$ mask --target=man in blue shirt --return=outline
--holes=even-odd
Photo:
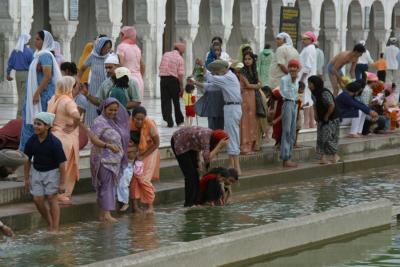
[[[29,67],[33,59],[33,53],[31,49],[27,45],[27,44],[31,38],[29,34],[21,34],[21,35],[17,43],[16,48],[12,52],[9,58],[8,63],[7,72],[6,70],[7,76],[7,80],[12,82],[13,78],[10,75],[12,70],[15,70],[15,75],[17,88],[18,98],[18,106],[17,117],[20,117],[22,113],[22,106],[25,96],[25,90],[26,92],[25,86],[28,74]]]
[[[66,159],[62,146],[61,141],[50,132],[55,115],[47,112],[41,112],[35,115],[34,126],[35,134],[26,142],[24,153],[28,156],[29,160],[25,165],[24,173],[26,190],[30,190],[37,208],[42,216],[48,223],[50,231],[54,232],[58,232],[59,228],[60,212],[57,195],[65,192],[64,184],[66,173],[65,165]],[[50,207],[50,211],[46,205],[46,198]],[[31,164],[33,167],[31,171]]]
[[[282,126],[281,149],[280,147],[281,152],[280,156],[283,161],[283,167],[297,167],[297,164],[290,159],[292,154],[292,150],[295,143],[296,135],[297,102],[298,94],[298,75],[300,68],[300,64],[298,60],[290,60],[288,63],[288,69],[289,73],[281,78],[280,85],[280,92],[284,102],[282,108]]]

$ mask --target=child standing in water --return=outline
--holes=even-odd
[[[187,83],[182,97],[184,102],[185,108],[185,126],[192,126],[193,119],[196,115],[195,110],[195,106],[196,98],[193,94],[194,89],[195,89],[194,85],[192,81],[192,77],[188,77],[187,79]]]
[[[118,201],[122,203],[123,204],[121,208],[120,209],[121,212],[125,212],[129,207],[129,186],[134,173],[134,162],[137,156],[138,148],[137,144],[139,143],[134,141],[133,141],[131,136],[131,139],[128,146],[128,161],[129,161],[127,166],[124,170],[123,174],[119,181],[117,189],[117,195]]]
[[[27,141],[24,152],[29,159],[24,168],[25,188],[32,194],[35,204],[43,219],[47,221],[51,232],[59,232],[60,209],[58,201],[57,194],[61,194],[65,192],[64,184],[66,173],[66,157],[60,140],[51,133],[50,128],[52,127],[55,115],[47,112],[41,112],[35,115],[34,124],[34,133]],[[49,206],[45,205],[47,199]]]

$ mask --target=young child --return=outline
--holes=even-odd
[[[379,80],[383,82],[385,82],[386,78],[386,74],[387,64],[386,60],[384,57],[384,53],[380,53],[380,59],[374,62],[373,65],[377,70],[377,75]]]
[[[301,111],[303,108],[303,103],[302,98],[303,100],[303,95],[305,88],[305,84],[302,82],[300,81],[298,82],[299,86],[298,90],[297,109],[296,128],[296,137],[294,147],[296,148],[300,147],[298,144],[298,136],[299,132],[302,128],[302,126],[303,120]]]
[[[51,232],[59,232],[60,211],[57,194],[65,193],[64,184],[66,173],[65,165],[66,159],[62,146],[61,141],[51,133],[50,129],[52,126],[55,116],[54,114],[46,112],[41,112],[35,115],[34,124],[34,133],[27,142],[25,148],[24,153],[28,156],[29,160],[25,165],[24,174],[26,191],[28,189],[33,196],[35,204],[43,219],[47,221]],[[49,207],[45,204],[47,198]]]
[[[185,108],[185,126],[192,126],[193,119],[196,115],[194,106],[196,101],[196,97],[192,94],[195,88],[192,79],[192,77],[188,77],[186,86],[182,96],[184,102]]]
[[[228,169],[220,167],[212,169],[205,175],[200,179],[200,199],[199,203],[203,205],[208,205],[212,206],[219,205],[223,205],[227,203],[232,194],[232,191],[230,186],[238,181],[238,172],[232,168]]]
[[[123,174],[120,179],[118,184],[117,191],[117,195],[118,201],[122,203],[123,204],[121,208],[120,209],[121,212],[125,212],[129,207],[129,186],[133,176],[134,168],[134,162],[136,158],[138,150],[138,144],[134,142],[131,137],[131,140],[129,141],[128,150],[127,157],[128,155],[128,161],[129,161],[127,166],[124,170]]]

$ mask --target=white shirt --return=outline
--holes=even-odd
[[[299,76],[301,77],[305,72],[307,75],[306,80],[309,76],[316,75],[317,71],[317,57],[315,45],[311,44],[305,47],[304,47],[300,54],[300,58],[301,68]]]
[[[384,55],[387,62],[387,69],[390,70],[397,70],[398,68],[397,55],[399,52],[399,48],[398,48],[394,45],[390,45],[385,48],[385,55]]]
[[[222,60],[229,62],[231,61],[231,59],[229,55],[229,54],[224,51],[222,51],[219,59]],[[205,58],[207,60],[209,53],[208,51]]]
[[[357,64],[372,64],[374,62],[370,55],[370,53],[367,49],[366,52],[361,55],[363,56],[359,57]]]

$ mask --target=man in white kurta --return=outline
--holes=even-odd
[[[300,54],[300,61],[301,67],[299,75],[301,81],[306,84],[305,88],[303,100],[304,118],[304,128],[315,128],[314,118],[313,101],[311,96],[311,92],[308,87],[307,81],[309,77],[317,74],[317,56],[316,49],[314,45],[317,39],[314,33],[310,32],[305,32],[302,37],[302,40],[304,47]]]
[[[398,82],[398,67],[397,56],[400,50],[399,49],[395,44],[397,43],[397,38],[393,37],[389,39],[389,45],[385,49],[384,55],[387,62],[387,69],[386,73],[387,73],[386,81],[390,81],[396,83]]]

